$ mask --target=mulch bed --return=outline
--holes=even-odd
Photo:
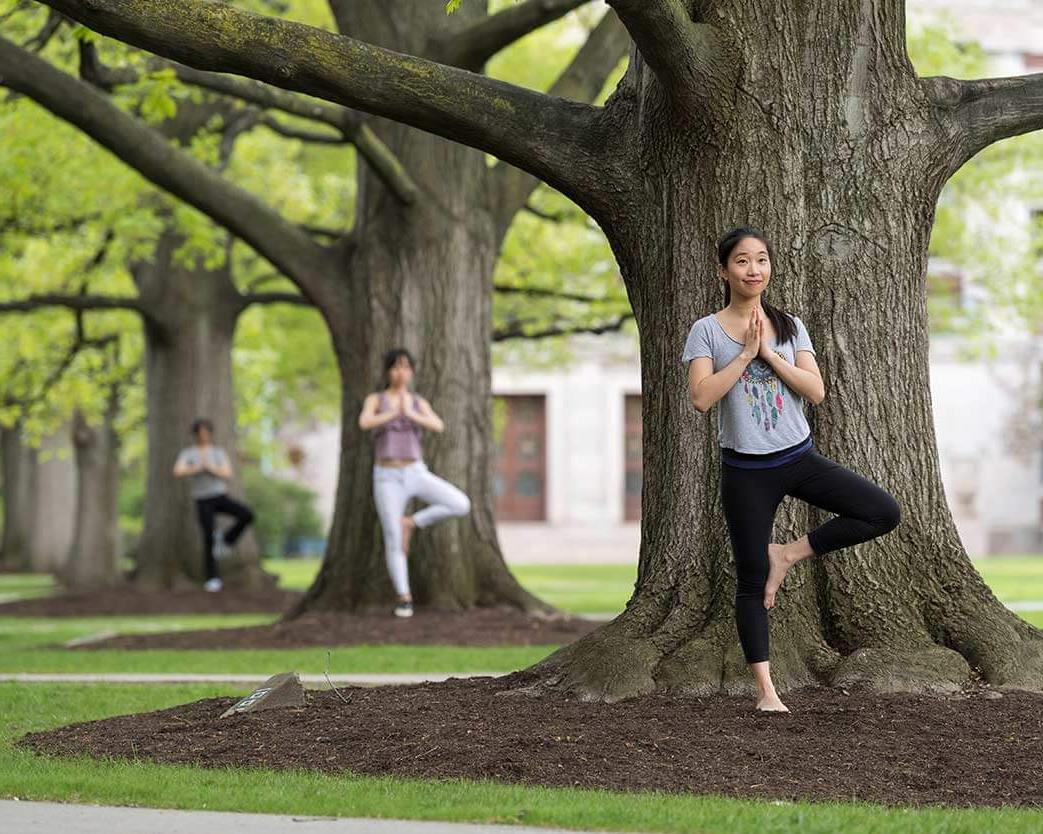
[[[135,616],[139,615],[196,614],[283,613],[301,598],[302,593],[277,589],[245,591],[227,589],[217,593],[209,593],[200,588],[164,591],[149,591],[128,587],[93,592],[60,594],[44,597],[18,600],[0,604],[0,616],[49,617]]]
[[[461,679],[412,686],[346,687],[335,692],[309,692],[307,705],[218,719],[235,698],[208,699],[170,709],[78,724],[26,736],[19,743],[40,753],[138,759],[213,767],[258,767],[437,778],[484,778],[518,784],[694,793],[781,800],[860,800],[888,805],[1039,806],[1043,803],[1043,695],[1012,691],[991,699],[981,689],[955,696],[887,695],[814,688],[784,695],[792,714],[755,713],[751,698],[647,696],[613,704],[511,692],[532,673],[520,672],[508,676]]]
[[[604,622],[576,617],[553,619],[536,618],[512,608],[490,607],[461,611],[416,610],[412,618],[396,618],[390,612],[377,614],[308,613],[291,621],[262,626],[118,636],[81,646],[80,650],[113,649],[280,649],[372,644],[447,645],[470,646],[537,645],[557,645],[572,642]]]

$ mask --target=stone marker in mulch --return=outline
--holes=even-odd
[[[254,712],[288,706],[305,706],[304,688],[297,672],[286,672],[270,677],[259,688],[224,711],[220,717],[224,718],[241,713]]]

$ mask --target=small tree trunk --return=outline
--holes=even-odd
[[[74,536],[77,493],[76,469],[71,447],[70,424],[66,423],[57,431],[43,439],[38,452],[35,488],[33,495],[30,561],[32,571],[42,573],[56,573],[64,567]]]
[[[171,474],[179,451],[193,442],[189,429],[193,419],[205,416],[213,422],[215,442],[227,450],[235,472],[229,492],[242,498],[239,476],[242,464],[238,458],[232,365],[233,334],[243,303],[231,280],[228,264],[217,269],[189,268],[174,262],[173,253],[180,240],[169,231],[160,238],[153,261],[136,265],[133,271],[145,312],[147,424],[148,448],[144,527],[137,551],[135,581],[155,588],[203,580],[203,545],[194,505],[186,484]],[[275,580],[260,567],[260,551],[251,527],[237,543],[235,556],[221,562],[221,576],[229,586],[246,588],[265,587]]]
[[[2,455],[4,516],[3,533],[0,543],[0,570],[12,572],[24,572],[30,570],[32,522],[37,471],[37,451],[22,444],[20,428],[17,424],[11,427],[0,426],[0,455]]]
[[[91,426],[80,411],[74,415],[72,436],[74,445],[78,481],[75,534],[68,561],[60,574],[61,583],[73,591],[95,590],[116,584],[120,578],[119,566],[121,553],[119,526],[119,438],[114,427],[118,411],[118,397],[114,391],[100,426]]]

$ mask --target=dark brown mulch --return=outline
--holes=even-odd
[[[785,695],[791,714],[757,714],[750,698],[648,696],[612,704],[508,692],[531,672],[508,676],[461,679],[412,686],[348,687],[338,690],[350,703],[331,692],[308,692],[308,705],[218,719],[235,698],[209,699],[161,711],[77,724],[24,737],[19,743],[41,753],[141,759],[215,767],[263,767],[437,778],[482,778],[533,785],[681,792],[785,800],[860,800],[889,805],[1041,806],[1043,795],[1043,695],[1012,691],[995,700],[973,691],[960,696],[888,695],[813,688]]]
[[[81,650],[110,649],[281,649],[339,645],[384,644],[483,646],[506,645],[557,645],[574,641],[603,622],[581,618],[540,619],[511,608],[490,607],[463,611],[445,611],[417,609],[412,619],[395,618],[391,613],[367,614],[310,613],[290,621],[263,626],[119,636],[81,646]]]
[[[189,614],[283,613],[301,598],[301,592],[273,589],[249,591],[227,589],[217,593],[209,593],[200,588],[163,591],[148,591],[127,586],[108,590],[82,593],[69,593],[30,599],[24,599],[0,604],[0,616],[51,617],[133,616],[141,615]]]

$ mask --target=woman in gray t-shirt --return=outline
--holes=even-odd
[[[689,396],[697,411],[703,414],[719,401],[717,438],[721,453],[721,497],[736,565],[737,583],[735,605],[737,628],[744,655],[757,683],[759,711],[789,711],[779,698],[770,677],[768,612],[790,566],[803,559],[826,553],[883,535],[899,524],[900,506],[893,496],[869,480],[816,451],[804,410],[804,400],[819,404],[826,394],[810,336],[802,320],[769,304],[762,296],[771,276],[772,249],[763,232],[750,226],[729,231],[718,243],[719,274],[725,290],[725,309],[698,319],[689,332],[682,358],[688,365]],[[838,515],[795,541],[783,544],[769,542],[777,506],[789,494]]]
[[[225,449],[212,443],[213,426],[207,418],[197,418],[190,427],[196,444],[181,450],[176,461],[173,472],[175,477],[188,479],[190,494],[194,500],[203,541],[205,581],[203,586],[207,591],[216,592],[222,589],[223,583],[219,575],[217,560],[228,555],[249,524],[255,519],[251,509],[228,495],[227,481],[232,477],[231,463]],[[235,518],[234,524],[226,531],[219,530],[216,520],[216,514],[230,515]]]

